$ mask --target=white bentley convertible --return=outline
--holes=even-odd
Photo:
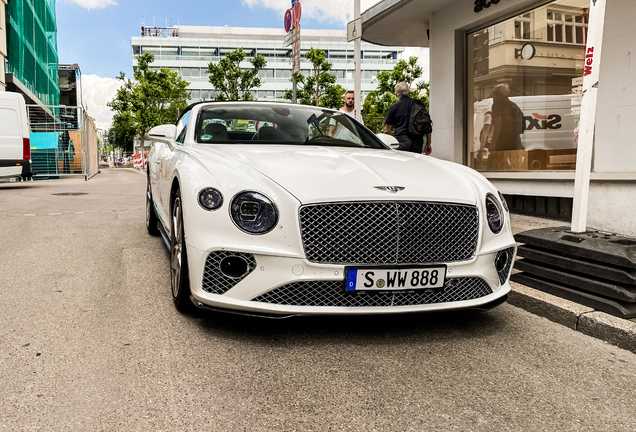
[[[393,150],[381,140],[390,141],[390,136],[375,137],[369,130],[342,112],[302,105],[250,102],[208,102],[191,105],[175,125],[155,126],[147,136],[153,143],[148,159],[146,222],[149,233],[162,236],[170,250],[171,283],[174,302],[179,310],[187,310],[193,304],[201,308],[220,309],[249,314],[276,316],[320,314],[383,314],[468,308],[487,309],[504,302],[510,289],[508,280],[516,250],[507,207],[502,195],[484,177],[468,167],[422,155]]]

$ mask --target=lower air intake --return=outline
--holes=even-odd
[[[414,292],[380,293],[351,293],[345,291],[345,281],[309,281],[295,282],[275,289],[255,297],[252,301],[281,305],[298,306],[347,307],[378,307],[407,306],[446,303],[477,299],[488,295],[494,292],[484,279],[473,277],[447,279],[444,291],[428,292],[418,291]]]

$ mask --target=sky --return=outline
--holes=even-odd
[[[120,83],[116,78],[123,70],[128,77],[132,77],[131,37],[140,35],[140,28],[142,21],[148,26],[194,25],[244,27],[282,28],[284,11],[291,6],[291,0],[179,0],[175,1],[159,0],[56,0],[58,50],[60,63],[69,64],[77,63],[82,71],[83,102],[90,116],[95,118],[98,129],[108,129],[112,119],[112,112],[105,104],[113,98]],[[302,27],[309,29],[337,29],[346,30],[346,24],[353,17],[353,0],[302,0]],[[414,55],[420,57],[420,63],[424,69],[424,79],[428,81],[428,49],[408,48],[403,57]],[[365,11],[379,0],[361,0],[361,11]]]

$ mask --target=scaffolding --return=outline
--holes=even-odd
[[[40,100],[41,104],[54,106],[59,104],[58,63],[57,36],[57,30],[55,10],[55,0],[13,0],[6,5],[7,35],[7,42],[6,73],[11,74]]]

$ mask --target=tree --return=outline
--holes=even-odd
[[[132,116],[128,113],[124,113],[114,117],[111,127],[108,131],[108,135],[111,145],[114,144],[114,147],[121,149],[122,153],[132,153],[135,134],[135,128]]]
[[[299,72],[295,74],[297,85],[297,99],[302,104],[320,106],[332,108],[340,108],[343,104],[343,96],[346,91],[342,86],[336,84],[336,77],[330,72],[333,64],[327,61],[325,51],[312,48],[305,54],[305,58],[309,60],[312,64],[312,69],[307,77]],[[284,99],[292,100],[292,90],[289,89],[285,91]]]
[[[261,87],[261,80],[258,76],[258,72],[264,68],[267,63],[263,55],[257,55],[250,60],[252,68],[241,68],[240,63],[246,58],[246,54],[241,47],[229,53],[216,64],[210,61],[207,71],[210,75],[209,80],[214,87],[216,92],[216,100],[223,100],[234,101],[239,100],[248,101],[254,99],[251,90]]]
[[[107,104],[114,110],[113,124],[119,128],[131,128],[138,137],[142,138],[154,126],[162,124],[175,123],[179,113],[186,109],[189,96],[187,89],[189,84],[181,78],[177,72],[164,67],[158,71],[150,69],[150,65],[154,60],[154,55],[150,53],[144,53],[138,57],[138,65],[134,72],[134,80],[129,80],[122,71],[118,78],[122,83],[114,99]]]
[[[400,82],[405,82],[409,85],[411,98],[420,100],[428,110],[428,92],[429,84],[423,81],[415,82],[423,75],[423,70],[417,63],[418,57],[412,56],[407,60],[399,60],[392,71],[382,71],[377,74],[376,79],[378,85],[376,90],[369,93],[363,102],[362,113],[365,118],[365,125],[377,133],[382,131],[386,114],[390,106],[394,104],[398,100],[394,93],[395,85]]]

